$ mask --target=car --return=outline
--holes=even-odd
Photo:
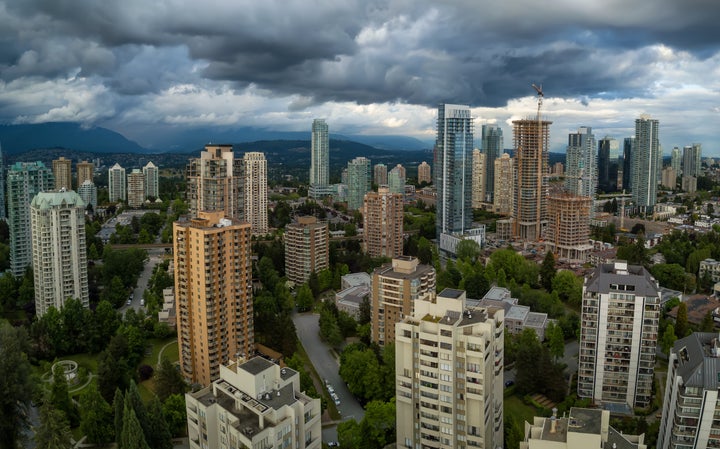
[[[335,400],[334,398],[334,402],[336,406],[339,406],[341,404],[340,400],[336,398]]]
[[[513,386],[515,382],[512,380],[506,380],[504,384],[506,388]]]
[[[328,392],[332,394],[336,392],[335,391],[332,385],[328,385],[327,388]]]
[[[329,443],[328,441],[328,446],[331,447],[339,447],[339,443],[334,441],[330,441]]]
[[[145,303],[144,299],[141,299],[140,302],[140,306],[144,306],[145,304]]]
[[[127,301],[127,305],[131,305],[132,303],[132,298],[129,298]]]

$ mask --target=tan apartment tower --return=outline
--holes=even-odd
[[[403,318],[412,314],[415,302],[429,294],[434,294],[436,286],[436,271],[431,265],[420,264],[418,259],[410,256],[401,256],[393,259],[392,262],[375,269],[372,275],[372,288],[371,307],[372,311],[371,328],[371,340],[382,346],[395,340],[395,327]]]
[[[373,166],[373,183],[378,186],[387,185],[388,183],[388,175],[387,164],[379,163]]]
[[[78,190],[82,186],[85,181],[88,180],[94,183],[94,163],[86,161],[81,161],[76,164],[77,174],[77,182]]]
[[[145,177],[143,173],[140,169],[133,169],[127,178],[127,202],[129,207],[138,208],[142,206],[145,199]]]
[[[244,210],[245,220],[251,224],[253,234],[258,235],[263,235],[268,233],[268,208],[267,177],[267,160],[262,152],[248,152],[243,157],[245,177],[245,188],[244,193],[245,205]]]
[[[396,442],[398,448],[483,448],[494,449],[503,447],[503,419],[504,308],[470,308],[466,303],[466,294],[463,290],[446,289],[429,300],[417,300],[413,315],[404,318],[396,327]]]
[[[547,223],[548,167],[549,125],[553,122],[530,119],[513,121],[516,174],[516,182],[514,208],[514,236],[527,241],[537,241],[542,237],[542,233]]]
[[[504,215],[512,215],[513,211],[513,207],[515,184],[514,159],[510,157],[506,152],[494,161],[494,193],[493,197],[494,205],[494,209],[496,213]]]
[[[391,258],[403,255],[403,220],[404,216],[403,195],[398,193],[392,193],[386,185],[378,188],[378,192],[369,192],[364,196],[363,217],[363,232],[364,240],[363,244],[365,252],[371,257],[386,257]]]
[[[590,219],[593,200],[589,197],[579,196],[568,193],[561,193],[548,196],[548,224],[545,236],[546,245],[547,249],[553,251],[557,258],[585,263],[593,247],[590,243]]]
[[[219,377],[221,366],[241,356],[248,357],[254,353],[254,340],[251,256],[251,230],[249,224],[225,217],[223,211],[210,212],[200,212],[198,217],[187,221],[178,221],[173,224],[176,311],[181,373],[187,381],[206,386]]]
[[[422,183],[424,182],[428,184],[432,184],[431,170],[431,166],[427,162],[423,161],[418,167],[418,183]]]
[[[72,161],[61,156],[58,160],[53,160],[53,173],[55,181],[55,190],[65,189],[68,190],[72,190]]]
[[[315,216],[299,216],[295,222],[287,225],[285,235],[285,268],[287,279],[296,284],[302,284],[308,280],[312,272],[318,272],[329,267],[329,231],[327,223],[318,221]]]
[[[478,149],[474,149],[472,155],[472,207],[477,209],[481,208],[485,198],[486,188],[486,173],[487,155]]]
[[[186,193],[189,208],[190,216],[197,216],[200,211],[224,211],[225,217],[243,220],[243,160],[234,158],[232,145],[206,145],[199,158],[190,159],[186,169],[187,188]]]

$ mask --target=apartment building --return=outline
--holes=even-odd
[[[227,218],[233,218],[243,220],[243,207],[244,203],[243,192],[243,160],[234,157],[232,145],[206,145],[199,158],[190,159],[186,167],[186,174],[187,186],[186,193],[190,215],[197,216],[200,211],[224,211]]]
[[[250,448],[277,449],[321,449],[321,400],[311,398],[301,391],[299,373],[287,367],[281,367],[261,357],[256,357],[246,361],[233,361],[220,366],[219,378],[210,385],[194,393],[185,393],[189,443],[190,449],[227,449]]]
[[[243,159],[245,171],[245,184],[244,191],[245,203],[244,210],[245,220],[251,224],[253,234],[258,235],[263,235],[268,233],[268,224],[267,161],[263,152],[249,152],[244,155]]]
[[[424,182],[427,184],[432,184],[431,167],[425,160],[418,166],[418,183],[420,184]]]
[[[159,198],[159,168],[150,161],[142,169],[144,177],[145,194],[145,198],[152,198],[156,200]]]
[[[436,296],[432,295],[426,300],[416,301],[413,315],[405,317],[396,327],[396,423],[397,447],[408,448],[503,448],[503,360],[504,354],[503,311],[466,307],[465,291],[446,289]]]
[[[177,221],[173,225],[176,312],[181,372],[187,381],[207,386],[220,375],[220,366],[239,356],[246,357],[254,353],[254,340],[251,255],[251,232],[249,224],[225,217],[225,211],[200,212],[198,217],[187,221]]]
[[[312,272],[318,272],[329,267],[329,235],[327,223],[318,221],[315,216],[302,216],[297,218],[295,222],[288,224],[284,235],[285,243],[285,269],[288,280],[297,284],[302,284],[308,280]]]
[[[568,193],[551,194],[547,199],[548,209],[548,224],[545,237],[546,248],[554,253],[558,259],[584,263],[588,258],[593,247],[590,241],[590,221],[593,201],[591,197],[573,195]]]
[[[582,300],[578,380],[578,396],[591,399],[596,403],[611,406],[631,412],[634,407],[644,407],[650,403],[657,346],[661,293],[657,282],[643,266],[628,265],[625,261],[612,264],[602,264],[584,281]]]
[[[55,184],[55,190],[65,189],[70,190],[72,189],[72,161],[63,157],[58,157],[60,158],[52,161],[52,167]]]
[[[431,265],[420,264],[417,258],[409,256],[400,256],[393,259],[392,262],[375,269],[372,275],[371,300],[372,319],[371,324],[371,337],[372,341],[382,346],[395,340],[395,327],[404,317],[412,315],[415,302],[429,294],[434,293],[436,288],[436,271]]]
[[[78,190],[82,186],[84,182],[88,180],[94,183],[94,163],[86,161],[81,161],[76,164],[77,174],[77,182]]]
[[[126,201],[127,197],[127,187],[126,170],[117,163],[108,170],[108,178],[109,200],[112,202],[117,201]]]
[[[133,169],[127,178],[127,189],[128,187],[127,198],[128,206],[134,208],[138,208],[143,205],[145,198],[145,177],[143,173],[140,169]]]
[[[403,252],[404,234],[404,212],[403,195],[391,192],[388,187],[379,187],[377,192],[369,192],[365,194],[363,208],[363,246],[366,253],[372,257],[391,257],[401,256]]]

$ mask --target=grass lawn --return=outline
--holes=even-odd
[[[527,405],[523,402],[522,398],[516,395],[512,395],[504,397],[504,412],[506,415],[510,413],[514,415],[522,426],[525,421],[532,423],[534,416],[540,415],[534,406]]]
[[[142,382],[138,385],[138,390],[140,395],[143,402],[147,404],[155,396],[154,389],[154,379],[149,379]]]
[[[155,339],[148,339],[147,344],[150,350],[143,358],[140,363],[140,365],[148,365],[154,368],[157,364],[159,352],[165,345],[176,340],[176,336],[161,340]],[[163,353],[163,356],[174,362],[178,361],[179,356],[178,353],[178,346],[176,341],[175,343],[168,346]]]
[[[97,374],[97,359],[98,355],[95,355],[87,353],[82,353],[61,357],[57,360],[72,360],[78,363],[79,366],[85,368],[89,372]]]

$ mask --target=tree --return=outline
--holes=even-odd
[[[129,378],[127,362],[125,358],[116,359],[109,349],[102,352],[98,358],[98,378],[97,382],[99,391],[105,400],[108,401],[113,398],[114,393],[117,388],[124,389],[128,386]]]
[[[674,326],[672,324],[668,324],[662,337],[661,342],[661,348],[664,353],[669,354],[670,349],[673,347],[674,343],[677,339]]]
[[[360,426],[355,419],[350,419],[340,422],[337,427],[338,441],[341,447],[360,448],[363,443],[363,436],[360,431]]]
[[[123,414],[123,426],[119,441],[119,445],[120,449],[150,449],[150,447],[147,443],[142,428],[133,408],[126,399]]]
[[[162,406],[163,415],[168,425],[170,431],[173,437],[176,437],[184,435],[187,425],[186,408],[184,395],[178,394],[172,394],[164,402]]]
[[[468,298],[482,298],[490,288],[490,284],[482,269],[474,271],[463,279],[464,282],[463,286],[466,292]]]
[[[321,338],[330,345],[336,347],[342,343],[343,339],[336,317],[330,311],[323,307],[320,312],[319,323],[319,330]]]
[[[713,317],[712,312],[708,312],[704,317],[700,327],[700,331],[703,332],[714,332],[715,328],[715,325]]]
[[[342,354],[341,358],[340,375],[347,384],[351,393],[365,402],[383,397],[383,382],[380,364],[374,351],[370,349],[365,348],[354,345],[348,345]]]
[[[71,400],[69,396],[67,381],[63,367],[56,364],[53,370],[53,380],[50,392],[49,402],[55,410],[61,411],[68,420],[72,426],[77,426],[79,419],[78,412]]]
[[[548,250],[546,254],[540,269],[540,276],[542,285],[547,291],[551,291],[552,287],[552,282],[556,274],[555,258],[552,251]]]
[[[358,322],[361,326],[370,322],[372,317],[372,308],[370,302],[369,296],[364,296],[359,306],[359,311]]]
[[[545,336],[547,340],[550,353],[554,359],[556,361],[564,356],[565,344],[564,335],[561,327],[553,322],[551,321],[546,330]]]
[[[154,449],[172,449],[173,445],[171,440],[172,436],[162,411],[162,404],[156,396],[149,403],[147,416],[148,422],[148,432],[145,433],[148,445]]]
[[[582,299],[582,278],[578,278],[573,272],[566,270],[562,270],[554,276],[552,283],[552,288],[553,292],[557,292],[558,296],[562,301],[574,306],[580,306]]]
[[[306,284],[302,284],[298,290],[295,300],[296,305],[299,312],[304,312],[312,309],[314,301],[314,296],[310,287]]]
[[[689,330],[687,305],[685,302],[681,302],[678,307],[677,316],[675,326],[675,333],[678,338],[683,338],[687,335]]]
[[[28,343],[27,334],[23,328],[14,328],[8,322],[0,321],[0,417],[0,449],[16,449],[28,424],[27,415],[23,412],[30,404],[34,384],[31,377],[31,368],[27,359]]]
[[[463,260],[470,261],[474,263],[478,258],[480,254],[480,248],[479,244],[475,241],[470,239],[464,239],[457,243],[456,253],[458,260]]]
[[[74,447],[72,440],[72,434],[70,430],[70,426],[63,412],[55,409],[48,400],[40,408],[40,425],[35,428],[35,433],[34,440],[37,449],[70,449]]]
[[[380,449],[391,443],[395,442],[396,438],[395,434],[396,428],[396,410],[394,398],[390,402],[372,401],[367,404],[365,414],[360,423],[360,432],[363,437],[363,444],[359,447],[364,448]]]
[[[175,365],[166,358],[163,357],[157,367],[155,374],[155,392],[159,399],[164,402],[169,396],[177,394],[184,394],[186,390],[186,385],[184,379]]]
[[[87,435],[89,441],[96,444],[104,445],[113,441],[114,434],[113,411],[111,407],[100,394],[95,384],[91,383],[80,397],[81,420],[80,424],[80,428],[83,434]]]
[[[120,447],[122,430],[123,429],[124,407],[124,396],[122,392],[119,388],[116,388],[113,402],[115,439],[118,444],[118,447]]]
[[[651,274],[652,274],[662,287],[680,291],[685,291],[687,283],[687,274],[681,265],[674,263],[672,264],[655,264],[650,269]]]
[[[542,350],[541,345],[534,330],[526,327],[516,338],[516,387],[519,392],[525,394],[538,390],[539,383],[538,380],[538,368],[539,356]]]

